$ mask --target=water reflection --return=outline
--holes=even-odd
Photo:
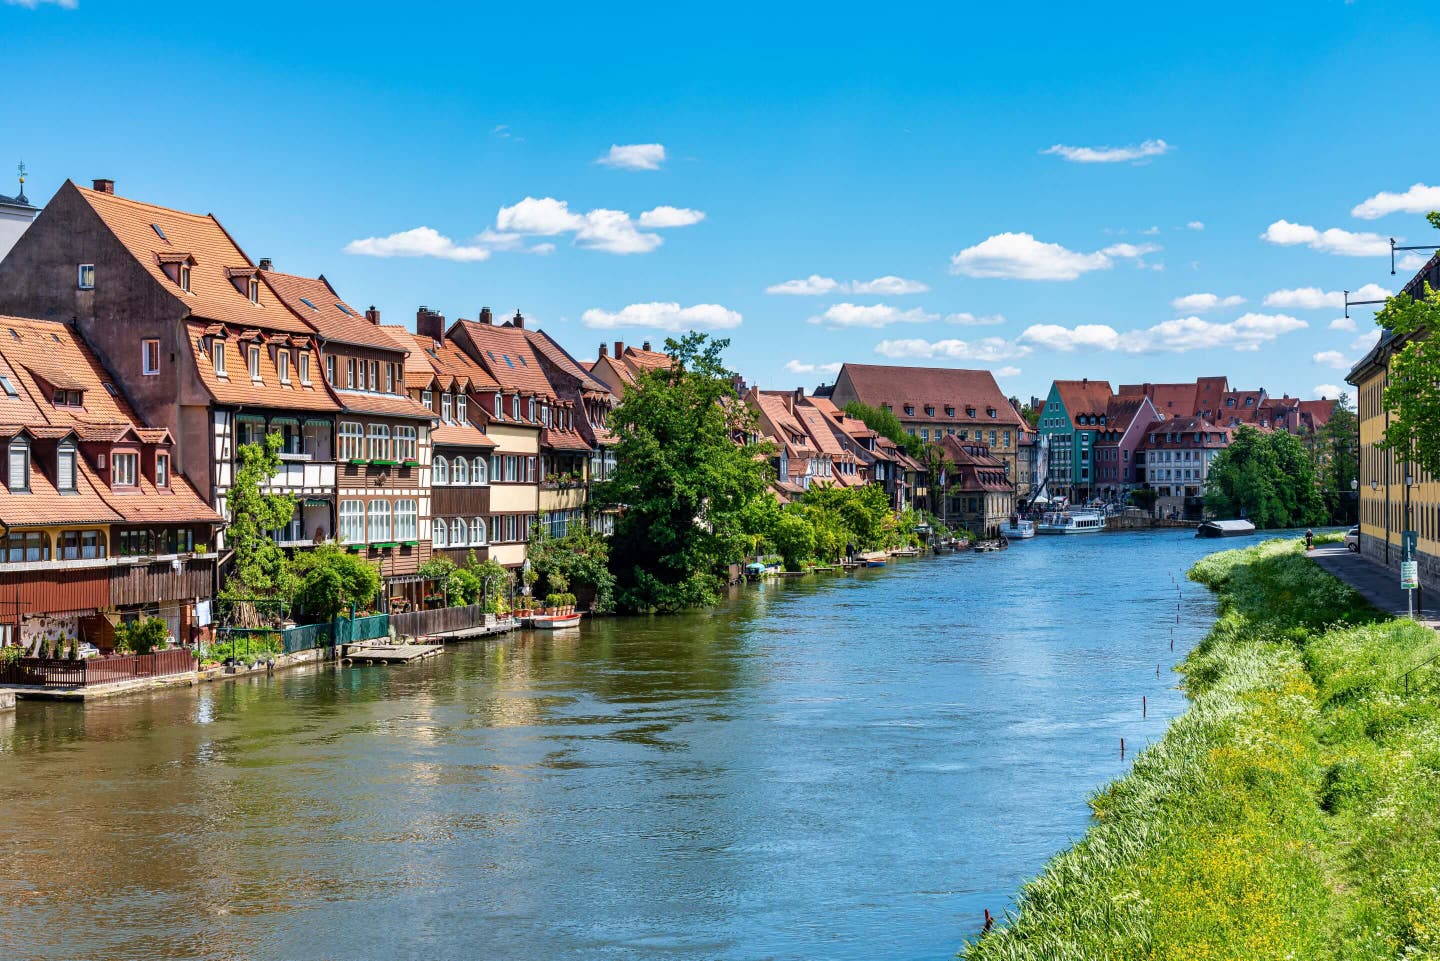
[[[1187,585],[1172,656],[1177,577],[1210,546],[1181,533],[1039,540],[998,555],[941,557],[843,577],[743,589],[720,610],[686,617],[600,621],[580,631],[463,648],[408,668],[318,668],[88,706],[23,704],[15,718],[0,717],[0,956],[46,958],[632,958],[941,958],[1086,825],[1086,793],[1124,770],[1115,747],[1156,737],[1182,700],[1167,669],[1205,629],[1210,599]],[[1150,718],[1139,718],[1139,696],[1149,696]]]

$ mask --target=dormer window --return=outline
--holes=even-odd
[[[8,474],[8,489],[14,493],[28,493],[30,489],[29,480],[31,450],[28,439],[24,437],[16,437],[10,442],[9,449]]]
[[[441,418],[442,422],[448,424],[452,422],[452,395],[448,392],[442,394],[441,401]]]
[[[252,304],[258,304],[259,294],[259,283],[258,279],[251,277],[248,283],[248,295],[249,299]]]
[[[61,442],[57,447],[57,467],[56,488],[62,492],[76,492],[76,447],[73,441],[66,440]]]
[[[181,263],[178,269],[178,282],[182,290],[186,292],[191,292],[191,268],[189,264]]]
[[[298,357],[300,382],[307,386],[311,384],[310,375],[310,356],[308,351],[300,353]]]
[[[455,419],[457,423],[464,425],[468,423],[467,400],[466,395],[460,394],[455,396]]]
[[[517,421],[521,419],[521,397],[517,394],[512,397],[512,416]]]
[[[111,459],[111,487],[130,486],[136,486],[137,479],[138,455],[134,453],[115,453]]]
[[[968,417],[975,417],[976,408],[968,404],[966,408],[966,413]]]
[[[527,412],[528,410],[528,420],[533,423],[536,419],[536,403],[534,398],[530,398],[528,401]]]
[[[282,384],[290,384],[290,353],[287,349],[282,349],[277,352],[276,360],[279,379]]]
[[[226,377],[226,345],[224,341],[217,338],[212,343],[212,354],[213,364],[216,374],[221,377]]]
[[[907,403],[904,407],[904,412],[908,415],[913,415],[915,410],[914,406]]]
[[[955,416],[955,407],[948,404],[945,408],[945,415],[951,417]]]
[[[925,412],[927,416],[933,416],[935,412],[935,407],[932,405],[925,405]]]
[[[336,357],[333,355],[327,355],[325,359],[326,361],[326,374],[327,382],[332,386],[338,386],[336,370],[337,368]]]
[[[395,364],[386,364],[385,369],[385,393],[395,393]]]
[[[155,484],[157,488],[168,488],[170,458],[168,453],[157,453],[155,465]]]
[[[504,420],[503,397],[501,393],[497,392],[494,396],[494,412],[496,419],[502,421]]]
[[[260,365],[261,351],[259,346],[251,344],[248,348],[248,365],[250,377],[254,381],[261,381],[261,369]]]
[[[423,390],[421,393],[421,401],[422,405],[429,409],[434,410],[434,394],[432,390]]]

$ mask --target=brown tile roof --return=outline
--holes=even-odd
[[[589,452],[590,446],[578,432],[557,430],[552,428],[546,428],[541,432],[540,441],[541,446],[557,450]]]
[[[1196,383],[1146,383],[1135,385],[1121,385],[1117,394],[1128,398],[1133,397],[1148,396],[1159,413],[1168,418],[1178,416],[1189,416],[1197,413],[1198,391]]]
[[[254,265],[212,215],[200,215],[178,211],[72,185],[141,266],[147,270],[161,286],[199,318],[241,326],[252,326],[275,330],[307,333],[309,329],[287,310],[276,295],[262,283],[256,304],[230,280],[227,269]],[[161,266],[160,255],[183,252],[194,256],[189,292],[182,291]],[[154,227],[159,226],[165,236],[161,237]]]
[[[856,394],[863,403],[873,407],[889,406],[902,421],[953,422],[957,424],[990,423],[1011,426],[1020,420],[989,370],[874,365],[845,363],[839,377],[847,377]],[[967,415],[967,404],[977,409],[974,417]],[[934,415],[924,413],[925,405],[934,406]],[[946,405],[954,408],[954,415],[945,415]],[[907,404],[914,408],[915,414],[904,413]],[[991,419],[986,411],[996,409],[997,416]]]
[[[0,422],[73,427],[91,427],[99,425],[128,427],[139,421],[118,390],[113,394],[104,386],[113,382],[96,357],[73,329],[64,323],[4,316],[0,316],[0,374],[9,377],[19,396],[13,398],[0,392]],[[52,404],[39,382],[56,383],[50,377],[65,381],[64,390],[84,390],[84,407]]]
[[[261,382],[252,381],[248,369],[248,360],[244,353],[249,344],[232,338],[227,342],[226,377],[221,377],[214,370],[211,354],[200,349],[200,341],[205,333],[206,324],[192,320],[188,325],[187,339],[201,382],[216,400],[223,403],[278,409],[288,408],[321,411],[337,411],[340,407],[325,385],[318,350],[312,346],[306,350],[311,357],[311,385],[300,383],[298,372],[292,368],[290,384],[281,384],[270,350],[262,345],[260,356]]]
[[[356,310],[339,295],[324,277],[310,278],[267,270],[259,273],[281,301],[298,317],[328,341],[388,350],[402,349],[390,335],[366,319],[364,313]]]
[[[53,479],[36,465],[31,470],[29,493],[12,493],[6,485],[0,485],[0,521],[7,527],[38,527],[59,524],[106,524],[123,522],[124,516],[113,508],[101,494],[102,486],[83,455],[77,461],[76,492],[62,494],[54,486]]]
[[[559,369],[577,380],[580,389],[608,393],[609,388],[591,375],[587,369],[564,350],[562,346],[542,330],[525,329],[523,333],[533,348]]]
[[[497,446],[496,442],[473,425],[441,424],[432,428],[430,433],[432,444],[436,445],[493,448]]]
[[[368,414],[429,420],[435,419],[433,412],[408,395],[391,395],[341,389],[337,389],[333,391],[345,411]]]
[[[101,495],[111,507],[119,513],[126,523],[167,523],[202,522],[219,523],[223,520],[218,513],[203,501],[186,480],[178,475],[173,475],[169,489],[159,489],[141,472],[137,488],[121,493],[100,486]]]
[[[442,389],[449,389],[458,382],[461,389],[479,393],[490,393],[501,389],[499,384],[488,372],[453,341],[447,339],[437,344],[431,339],[401,328],[388,327],[384,330],[404,337],[410,351],[406,364],[406,376],[407,386],[429,389],[432,380],[438,379]],[[415,381],[411,380],[412,366],[415,371]]]
[[[504,391],[527,393],[553,400],[556,395],[524,330],[506,325],[497,326],[459,319],[454,326],[461,328],[477,349],[479,356],[471,355],[472,359],[477,360]]]
[[[1112,395],[1111,386],[1107,380],[1058,380],[1054,382],[1059,395],[1073,426],[1080,426],[1077,419],[1080,414],[1092,414],[1099,415],[1105,413]]]

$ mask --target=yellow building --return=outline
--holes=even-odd
[[[1401,455],[1379,448],[1391,418],[1383,409],[1383,391],[1388,383],[1391,357],[1404,346],[1405,341],[1385,331],[1375,346],[1355,366],[1345,379],[1358,389],[1357,417],[1359,425],[1359,503],[1360,553],[1369,559],[1398,570],[1402,555],[1404,530],[1415,530],[1417,537],[1416,557],[1422,587],[1440,586],[1440,481],[1407,463]],[[1422,294],[1425,280],[1440,288],[1440,256],[1433,258],[1403,289],[1413,296]]]

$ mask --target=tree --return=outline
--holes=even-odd
[[[286,554],[272,539],[270,532],[288,524],[294,513],[296,498],[283,493],[265,492],[263,488],[279,471],[282,465],[279,452],[283,445],[282,434],[275,432],[266,436],[261,444],[241,444],[236,451],[238,463],[234,483],[226,494],[229,517],[226,536],[233,551],[232,572],[220,596],[234,602],[231,617],[248,626],[256,626],[259,620],[253,601],[266,598],[287,599],[294,591]]]
[[[305,620],[311,623],[329,622],[352,608],[368,608],[380,590],[382,579],[377,566],[349,552],[332,542],[327,542],[299,554],[292,562],[293,575],[298,584],[295,594],[296,616],[303,614]]]
[[[786,510],[781,513],[777,520],[773,534],[773,542],[777,552],[781,555],[785,569],[792,571],[800,570],[815,554],[815,535],[813,527],[797,510]]]
[[[1352,523],[1355,519],[1357,500],[1353,489],[1358,477],[1358,446],[1357,419],[1346,394],[1342,393],[1326,423],[1319,432],[1317,451],[1317,469],[1330,518],[1337,523]]]
[[[614,607],[615,575],[609,570],[609,547],[605,539],[582,524],[572,524],[562,538],[551,537],[541,525],[536,525],[527,551],[531,566],[545,585],[536,591],[537,596],[567,592],[577,585],[593,591],[591,610],[604,613]]]
[[[734,397],[731,372],[725,368],[720,357],[728,342],[691,332],[679,340],[667,339],[665,350],[676,362],[668,367],[643,372],[612,414],[611,427],[618,436],[615,477],[596,490],[598,500],[623,506],[611,544],[620,607],[635,611],[673,611],[712,604],[723,584],[721,571],[744,556],[745,538],[739,519],[753,499],[768,495],[771,470],[767,462],[768,446],[737,439],[755,436],[754,415]]]
[[[919,438],[908,432],[892,410],[872,407],[857,400],[847,404],[844,410],[846,415],[860,420],[869,428],[895,442],[903,451],[915,457],[919,454],[923,443]]]
[[[1300,438],[1283,431],[1276,431],[1265,437],[1274,452],[1279,473],[1276,479],[1276,489],[1285,512],[1281,526],[1299,527],[1323,524],[1327,518],[1324,499],[1318,486],[1312,458]]]
[[[1403,292],[1391,298],[1376,316],[1376,323],[1394,333],[1397,343],[1403,344],[1390,358],[1388,383],[1382,395],[1382,408],[1390,415],[1383,441],[1376,446],[1392,452],[1398,461],[1414,463],[1422,471],[1433,474],[1440,473],[1440,407],[1440,338],[1430,336],[1430,332],[1440,330],[1440,296],[1426,281],[1422,296],[1416,299]],[[1432,225],[1440,226],[1440,214],[1433,212],[1427,216]]]
[[[1207,510],[1219,517],[1244,517],[1260,528],[1297,527],[1323,523],[1326,516],[1324,501],[1317,487],[1312,462],[1303,444],[1295,436],[1279,431],[1264,434],[1248,424],[1237,430],[1229,446],[1218,455],[1209,468],[1205,501]]]

